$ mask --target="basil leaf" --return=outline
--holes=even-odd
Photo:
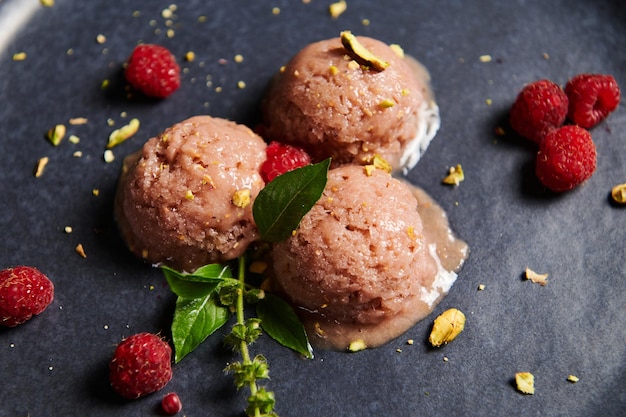
[[[271,294],[266,293],[264,298],[258,301],[256,310],[258,318],[261,320],[261,325],[264,331],[272,338],[282,345],[291,349],[303,355],[308,358],[313,358],[312,348],[310,344],[304,327],[290,305],[281,298]]]
[[[161,267],[171,290],[177,295],[184,298],[200,298],[204,297],[215,290],[219,284],[230,278],[232,274],[228,265],[212,264],[201,267],[192,274],[181,273],[166,266]]]
[[[281,175],[277,177],[263,188],[256,198],[253,207],[253,216],[262,239],[271,242],[276,242],[286,239],[298,226],[302,218],[320,198],[327,182],[327,174],[330,164],[330,158],[325,161],[299,168]]]
[[[191,352],[205,340],[210,335],[223,326],[228,320],[231,314],[229,309],[219,304],[214,294],[212,293],[204,297],[191,299],[179,297],[177,300],[171,329],[175,351],[175,363],[180,362],[185,356]]]

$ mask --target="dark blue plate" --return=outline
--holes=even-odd
[[[121,400],[108,385],[107,365],[116,344],[125,336],[144,331],[168,333],[175,301],[160,271],[140,263],[124,248],[112,218],[112,203],[122,158],[168,126],[195,114],[209,114],[252,125],[258,121],[259,101],[272,74],[306,43],[336,36],[344,29],[400,45],[430,69],[442,117],[442,128],[420,163],[407,177],[426,190],[447,210],[453,229],[470,244],[471,254],[455,285],[434,313],[456,306],[467,314],[466,330],[451,344],[435,350],[426,345],[433,317],[418,324],[405,335],[379,348],[354,354],[320,351],[308,362],[263,336],[251,349],[268,357],[272,377],[267,386],[276,393],[278,413],[283,416],[478,416],[483,415],[618,416],[626,410],[626,293],[626,210],[610,203],[609,192],[614,185],[626,182],[626,105],[592,130],[599,155],[595,176],[574,191],[557,196],[543,189],[533,175],[535,146],[509,132],[507,110],[524,84],[544,77],[561,84],[580,72],[611,73],[626,88],[626,6],[619,0],[407,1],[348,1],[348,11],[334,20],[328,14],[329,1],[181,1],[169,19],[161,14],[173,1],[57,1],[53,8],[40,7],[38,0],[0,0],[0,268],[21,264],[38,266],[56,285],[56,300],[42,315],[17,328],[0,329],[0,416],[156,416],[162,393],[175,390],[181,397],[185,416],[241,416],[247,392],[237,392],[222,368],[234,358],[217,335],[175,366],[173,379],[163,392],[132,402]],[[164,44],[179,58],[184,71],[181,89],[165,101],[127,100],[121,75],[122,64],[139,41]],[[116,160],[105,164],[103,154],[109,133],[135,116],[142,122],[138,135],[114,149]],[[65,123],[81,142],[51,146],[43,135],[57,123]],[[519,394],[511,381],[518,370],[535,374],[536,395]],[[456,188],[440,184],[449,166],[462,164],[467,178]],[[550,274],[547,286],[532,285],[523,275],[526,267]],[[50,157],[43,176],[35,178],[32,172],[39,157]],[[86,125],[69,126],[67,120],[78,116],[89,119]],[[195,62],[182,60],[187,51],[195,51]],[[79,243],[85,248],[86,259],[74,252]],[[26,52],[24,61],[13,61],[14,53]],[[504,137],[493,133],[498,125],[508,131]],[[570,373],[581,378],[577,384],[566,381]],[[102,81],[109,80],[109,89],[101,90]]]

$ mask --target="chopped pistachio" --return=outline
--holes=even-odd
[[[110,134],[106,148],[110,149],[120,144],[136,134],[140,126],[140,121],[136,118],[132,118],[128,124],[121,127],[115,130]]]
[[[333,75],[335,75],[339,73],[339,69],[334,65],[331,65],[329,68],[330,73]]]
[[[47,137],[50,142],[55,146],[57,146],[60,144],[66,133],[66,129],[65,125],[61,124],[57,124],[47,132]]]
[[[191,190],[187,190],[185,194],[185,198],[188,200],[193,200],[195,197],[192,191]]]
[[[481,55],[479,58],[480,62],[485,63],[490,62],[492,59],[493,58],[489,55]]]
[[[188,51],[185,55],[184,57],[185,61],[189,62],[193,62],[195,59],[195,53],[192,51]]]
[[[41,177],[43,174],[45,168],[49,161],[49,157],[43,157],[38,160],[35,168],[34,175],[37,178]]]
[[[233,196],[232,201],[233,204],[238,207],[243,208],[247,207],[251,202],[251,190],[249,189],[242,189],[236,191]]]
[[[92,189],[92,195],[97,196],[95,197],[99,196],[100,192],[100,190],[98,189]]]
[[[356,70],[360,68],[360,67],[359,63],[354,60],[351,60],[348,64],[348,68],[352,70]]]
[[[83,152],[81,151],[75,151],[72,155],[74,156],[72,157],[79,158],[83,156]]]
[[[485,289],[485,285],[484,284],[480,284],[477,289],[479,290],[477,291],[483,291]]]
[[[361,22],[363,26],[369,26],[370,22],[370,20],[366,18],[363,18]]]
[[[621,184],[617,185],[616,186],[612,188],[611,195],[612,198],[616,203],[621,204],[626,204],[626,183]]]
[[[547,280],[548,274],[539,274],[527,267],[525,271],[525,274],[526,278],[534,283],[540,284],[540,285],[544,286],[546,285],[548,281]]]
[[[87,256],[85,251],[83,245],[79,243],[75,248],[75,250],[81,257],[86,258],[87,258]]]
[[[395,105],[395,101],[392,99],[384,99],[379,103],[379,107],[384,109],[385,108],[390,108],[394,106]]]
[[[354,35],[349,31],[341,31],[341,40],[344,47],[347,50],[348,54],[360,64],[372,68],[377,71],[382,71],[390,65],[389,62],[382,60],[373,54],[359,42],[355,35]]]
[[[463,331],[466,319],[465,315],[460,310],[452,308],[445,311],[435,319],[431,333],[429,337],[429,341],[433,347],[437,347],[450,342],[453,340]]]
[[[569,375],[567,378],[568,381],[574,383],[578,382],[579,380],[579,378],[577,376],[573,375]]]
[[[347,7],[347,4],[345,0],[341,0],[330,4],[329,8],[329,12],[332,18],[336,18],[346,11]]]
[[[78,144],[80,142],[80,138],[77,136],[72,134],[68,137],[68,141],[73,144]]]
[[[236,63],[240,63],[243,62],[244,59],[242,55],[241,54],[237,54],[236,56],[235,54],[234,60]]]
[[[113,152],[109,149],[108,149],[104,151],[103,158],[106,163],[110,163],[114,161],[115,157]]]
[[[374,165],[365,165],[364,167],[364,171],[366,175],[366,176],[370,177],[376,169]]]
[[[239,82],[238,80],[237,87],[240,89],[245,89],[246,85],[246,83],[244,81],[240,80]]]
[[[410,94],[410,90],[405,88],[404,87],[401,91],[401,95],[404,96],[408,96]]]
[[[348,351],[353,352],[357,352],[366,349],[366,345],[364,341],[360,339],[354,341],[352,341],[348,347]]]
[[[13,61],[21,61],[25,60],[27,56],[26,52],[17,52],[19,53],[15,53],[12,57]]]
[[[404,51],[402,47],[400,45],[396,44],[391,44],[390,47],[394,53],[401,58],[404,58]]]
[[[88,121],[88,119],[84,117],[75,117],[77,118],[73,118],[69,119],[69,124],[72,125],[82,125],[87,123]]]
[[[40,0],[40,4],[45,7],[50,7],[54,6],[55,2],[54,0]]]
[[[101,83],[101,84],[100,88],[103,89],[103,90],[108,88],[110,84],[110,80],[108,79],[104,79]]]
[[[384,159],[381,155],[377,154],[375,154],[372,159],[371,163],[378,169],[380,169],[388,173],[392,173],[392,168],[388,161]]]
[[[279,15],[280,13],[280,8],[278,7],[273,7],[272,10],[272,14],[275,15]]]
[[[65,226],[64,228],[64,232],[67,234],[71,234],[73,232],[73,228],[70,226]]]
[[[461,165],[459,163],[454,167],[450,167],[448,175],[441,181],[445,184],[452,185],[457,185],[464,180],[464,173]]]
[[[412,345],[414,344],[414,340],[412,339],[408,339],[407,342],[408,345]]]
[[[521,392],[525,394],[530,394],[530,395],[534,394],[534,376],[529,372],[519,372],[515,374],[515,381],[517,389]]]
[[[96,37],[96,42],[99,44],[104,44],[106,41],[106,36],[102,34],[98,34]]]

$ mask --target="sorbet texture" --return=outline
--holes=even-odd
[[[265,142],[247,127],[227,120],[205,116],[196,116],[176,124],[148,141],[139,152],[126,158],[116,195],[115,214],[123,238],[133,253],[154,264],[164,264],[179,270],[190,272],[208,263],[222,262],[239,257],[258,236],[252,213],[253,201],[264,184],[259,174],[259,168],[265,158]]]

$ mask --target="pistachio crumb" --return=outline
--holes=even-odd
[[[54,0],[40,0],[40,4],[45,7],[50,7],[54,6],[55,2]]]
[[[567,380],[570,382],[575,383],[579,381],[579,378],[577,376],[573,375],[569,374],[571,375],[568,375]]]
[[[101,83],[100,87],[103,91],[104,90],[108,88],[110,84],[110,80],[108,79],[104,79]]]
[[[445,184],[458,186],[460,182],[464,181],[464,173],[461,165],[459,163],[454,167],[450,167],[448,175],[441,181]]]
[[[64,232],[67,234],[71,234],[73,232],[73,228],[70,226],[65,226],[64,228]]]
[[[333,19],[338,18],[341,14],[345,12],[347,8],[347,4],[345,0],[341,0],[330,4],[329,8],[329,12],[331,16]]]
[[[410,94],[410,90],[405,88],[404,87],[401,91],[401,95],[404,96],[408,96]]]
[[[341,41],[348,54],[360,64],[380,72],[390,66],[389,62],[379,58],[372,53],[359,42],[356,36],[349,31],[341,31]]]
[[[83,258],[87,258],[86,252],[85,251],[83,245],[79,243],[75,248],[75,251]]]
[[[456,338],[464,329],[466,317],[459,309],[452,308],[445,311],[434,320],[433,327],[429,339],[432,346],[437,347],[450,342]]]
[[[365,343],[362,339],[358,339],[356,340],[351,342],[348,347],[348,351],[352,352],[356,352],[364,350],[367,347]]]
[[[69,119],[68,123],[71,125],[82,125],[88,123],[88,119],[84,117],[75,117],[77,118],[73,118]]]
[[[519,372],[515,374],[515,381],[517,389],[522,393],[531,395],[534,394],[534,376],[529,372]]]
[[[243,81],[241,80],[237,82],[237,87],[240,89],[245,89],[246,87],[246,83]]]
[[[614,202],[615,202],[619,204],[626,204],[626,183],[621,184],[617,185],[611,189],[611,196]]]
[[[112,150],[108,149],[104,151],[103,158],[106,163],[110,163],[114,161],[115,157],[115,156]]]
[[[236,56],[235,54],[234,60],[236,63],[240,63],[244,61],[244,59],[242,55],[241,54],[237,54]]]
[[[408,339],[407,342],[408,345],[412,345],[414,344],[414,340],[412,339]]]
[[[370,20],[366,18],[364,18],[363,20],[362,18],[361,24],[364,26],[369,26],[370,24]]]
[[[402,349],[401,348],[397,348],[396,351],[398,353],[402,353]]]
[[[192,191],[191,190],[187,190],[185,194],[185,199],[189,200],[193,200],[195,197]]]
[[[121,127],[113,131],[109,136],[108,142],[106,148],[110,149],[122,143],[131,137],[136,134],[140,126],[140,121],[136,118],[132,118],[128,124]]]
[[[195,52],[191,51],[188,51],[184,56],[185,61],[189,62],[193,62],[195,59]]]
[[[50,142],[55,146],[57,146],[60,144],[66,133],[66,129],[65,125],[61,124],[57,124],[47,132],[47,137]]]
[[[351,60],[348,64],[348,68],[352,70],[355,70],[360,68],[360,67],[359,63],[354,60]]]
[[[373,165],[378,169],[382,170],[388,173],[392,173],[392,168],[388,161],[384,159],[381,155],[377,154],[376,154],[372,157],[371,164]]]
[[[393,44],[389,45],[391,50],[399,57],[402,58],[404,58],[404,51],[402,47],[400,45],[396,44]]]
[[[491,98],[487,98],[485,101],[486,104],[490,106],[491,104],[492,106],[492,100]]]
[[[493,59],[492,58],[490,55],[484,54],[486,55],[481,55],[479,58],[480,62],[485,63],[489,62]]]
[[[483,291],[485,289],[485,285],[484,284],[480,284],[477,289],[479,290],[477,291]]]
[[[444,356],[443,359],[444,362],[448,362],[449,360],[450,359],[446,356]]]
[[[329,70],[329,72],[332,74],[330,75],[335,75],[339,73],[339,69],[334,65],[330,65]]]
[[[527,267],[526,268],[525,273],[526,279],[531,281],[534,283],[541,284],[539,285],[544,286],[546,285],[548,281],[547,280],[548,274],[539,274]]]
[[[98,195],[99,197],[100,191],[99,189],[92,189],[92,195],[97,197]]]
[[[278,7],[273,7],[272,10],[272,14],[275,15],[279,15],[280,13],[280,8]]]
[[[26,59],[27,57],[27,56],[26,52],[20,52],[13,54],[12,58],[14,62],[15,61],[22,61]]]
[[[34,176],[37,178],[41,177],[49,161],[49,157],[46,156],[39,159],[35,167]]]
[[[379,107],[384,109],[393,107],[395,105],[395,101],[392,99],[384,99],[379,103]]]
[[[251,202],[251,190],[246,188],[246,189],[237,190],[234,194],[232,199],[232,203],[236,206],[240,208],[244,208],[248,206]]]
[[[96,40],[98,44],[104,44],[106,41],[106,36],[102,34],[98,34],[96,37]]]
[[[78,144],[80,142],[80,138],[77,136],[72,134],[68,137],[68,141],[73,144]]]
[[[374,165],[365,165],[364,167],[364,171],[366,175],[366,176],[370,177],[376,169]]]
[[[72,157],[79,158],[83,156],[83,152],[81,151],[75,151],[72,155],[74,156]]]

